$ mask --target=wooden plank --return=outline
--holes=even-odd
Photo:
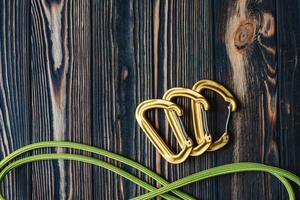
[[[299,153],[300,147],[300,137],[299,133],[300,125],[299,121],[300,117],[300,95],[299,91],[300,85],[300,65],[298,60],[298,56],[300,52],[299,45],[300,47],[300,5],[299,1],[293,0],[287,1],[276,1],[277,18],[278,52],[278,62],[279,74],[278,78],[280,83],[279,90],[279,109],[280,131],[277,137],[280,138],[280,166],[300,176],[300,157]],[[299,187],[295,187],[296,199],[300,199],[300,191]],[[282,188],[283,192],[282,193],[281,199],[286,199],[288,198],[284,188]]]
[[[300,37],[299,3],[295,0],[279,1],[264,0],[255,2],[248,0],[232,1],[159,1],[114,1],[77,1],[30,1],[13,1],[0,1],[0,75],[0,157],[30,142],[50,140],[68,140],[91,144],[129,157],[154,170],[171,181],[210,167],[238,161],[253,161],[279,166],[300,174],[299,158],[300,137],[297,131],[300,127],[299,84],[300,73],[298,60]],[[134,115],[136,106],[145,99],[160,98],[167,89],[178,86],[190,88],[199,79],[211,79],[220,82],[232,91],[239,101],[239,111],[233,114],[229,129],[231,141],[224,149],[193,158],[180,165],[171,165],[162,158],[136,123]],[[17,170],[9,175],[3,188],[7,199],[127,199],[147,192],[132,183],[104,170],[82,164],[59,161],[55,162],[40,162]],[[287,199],[285,190],[274,177],[258,173],[220,177],[185,187],[185,191],[200,199]],[[213,109],[209,114],[209,127],[215,139],[224,129],[226,107],[221,98],[210,92],[206,92]],[[174,150],[178,149],[177,143],[166,121],[162,111],[149,112],[149,117],[158,129],[161,135]],[[180,98],[175,101],[182,106],[187,114],[182,118],[188,132],[192,137],[192,124],[189,100]],[[155,182],[123,165],[117,164],[154,185]]]
[[[30,3],[27,0],[23,1],[4,1],[0,1],[0,159],[1,159],[20,147],[30,143],[30,119],[31,115],[30,102],[30,65],[29,61],[30,59],[29,32],[30,26],[29,22],[30,18],[29,7]],[[4,194],[7,199],[13,199],[28,198],[31,193],[31,183],[30,175],[31,167],[27,166],[18,169],[9,174],[5,180],[5,184],[1,187]]]
[[[213,30],[212,1],[175,1],[169,2],[161,1],[160,8],[157,12],[160,28],[157,33],[160,37],[158,43],[159,49],[153,51],[158,54],[160,59],[157,68],[165,75],[158,78],[158,88],[159,92],[158,97],[161,98],[164,92],[168,89],[174,87],[184,87],[191,88],[196,81],[203,79],[213,79],[214,75],[213,56]],[[191,174],[198,171],[212,167],[215,163],[213,153],[206,153],[200,156],[190,158],[181,165],[173,165],[162,160],[162,173],[170,180],[174,180]],[[209,181],[200,182],[193,184],[184,188],[187,192],[200,199],[210,199],[214,198],[216,193],[215,180],[207,180]],[[193,131],[190,100],[179,97],[177,103],[183,107],[185,112],[183,119],[186,129],[191,138],[194,138]],[[165,117],[160,117],[159,124],[162,128],[162,132],[167,132],[167,140],[175,150],[178,146],[173,134],[169,127],[163,125]],[[211,129],[214,125],[210,119],[210,127]],[[211,120],[215,115],[210,115]]]
[[[251,1],[243,0],[241,1],[216,1],[214,6],[215,46],[216,80],[225,83],[228,87],[232,89],[239,101],[239,111],[233,115],[231,130],[234,130],[233,141],[229,148],[233,148],[233,152],[218,153],[218,156],[224,156],[228,162],[232,156],[234,162],[243,161],[248,161],[259,162],[274,165],[279,165],[279,146],[281,141],[278,137],[278,89],[276,55],[277,48],[275,34],[275,21],[276,15],[274,2],[269,0],[253,2]],[[280,185],[274,177],[257,173],[249,173],[241,175],[236,175],[232,176],[231,190],[225,194],[224,199],[278,199],[280,196]],[[225,186],[220,181],[220,187]]]
[[[129,1],[125,3],[114,1],[93,1],[92,21],[93,65],[93,123],[93,145],[106,149],[110,151],[120,153],[125,156],[129,156],[132,146],[134,142],[132,134],[134,133],[134,90],[134,74],[135,66],[133,54],[134,47],[132,38],[133,24],[133,15],[132,10],[133,2]],[[96,189],[93,194],[94,199],[127,199],[133,184],[103,169],[94,168],[93,175],[94,179],[92,184]]]
[[[168,88],[178,86],[192,87],[193,83],[203,78],[213,78],[212,54],[212,28],[211,1],[176,2],[170,1],[130,1],[126,3],[117,1],[94,1],[93,7],[93,56],[93,144],[134,159],[138,161],[166,177],[171,181],[213,165],[212,155],[206,154],[197,158],[192,158],[182,165],[172,165],[165,162],[155,150],[153,146],[138,127],[134,115],[135,109],[140,101],[152,98],[161,98],[163,94]],[[103,199],[129,198],[146,192],[125,180],[121,179],[115,175],[99,169],[94,169],[94,187],[100,189],[94,192],[94,196]],[[214,196],[214,180],[195,184],[186,188],[191,194],[201,198],[209,198]],[[165,126],[165,118],[160,112],[151,112],[151,119],[158,126],[162,136],[166,138],[169,144],[176,148],[176,143],[174,137],[169,128]],[[189,115],[184,120],[191,131],[191,119]],[[180,101],[184,107],[190,108],[189,100]],[[138,174],[143,178],[147,179],[144,175]]]
[[[31,54],[32,104],[33,113],[32,117],[33,129],[33,133],[32,138],[33,142],[37,141],[54,140],[62,140],[75,141],[83,143],[91,143],[91,109],[90,104],[91,100],[90,67],[91,60],[90,17],[90,5],[88,1],[31,1],[31,40],[32,50]],[[92,191],[92,171],[91,166],[83,164],[59,161],[57,162],[40,162],[33,165],[33,172],[32,179],[35,184],[32,185],[32,199],[91,199]],[[64,150],[57,149],[58,153]]]

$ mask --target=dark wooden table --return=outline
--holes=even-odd
[[[220,1],[216,0],[174,1],[54,0],[0,0],[0,149],[2,158],[20,147],[37,141],[54,140],[67,140],[90,144],[124,155],[149,167],[171,181],[204,169],[228,163],[243,161],[259,162],[281,167],[300,175],[300,2],[296,0],[259,0]],[[219,151],[188,159],[184,164],[170,165],[162,159],[137,125],[134,115],[136,106],[143,100],[161,97],[167,89],[175,86],[190,87],[200,79],[211,79],[222,83],[234,93],[239,102],[239,111],[233,114],[230,124],[230,143]],[[147,192],[132,183],[104,170],[77,162],[47,161],[21,167],[8,175],[3,189],[7,199],[125,199]],[[231,176],[223,176],[187,186],[184,190],[200,199],[287,199],[287,194],[276,178],[262,173],[245,173]],[[211,92],[206,92],[213,108],[209,115],[209,127],[215,138],[224,129],[226,105],[221,98]],[[169,145],[176,149],[177,145],[161,111],[151,112],[151,118]],[[176,101],[185,108],[187,114],[183,119],[189,134],[193,131],[190,112],[190,105],[187,100],[179,99]],[[144,175],[124,167],[128,170],[155,185],[155,183]]]

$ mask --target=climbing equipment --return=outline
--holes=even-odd
[[[212,168],[199,172],[193,174],[177,180],[171,183],[169,183],[154,172],[136,162],[117,154],[98,148],[91,146],[73,142],[55,141],[49,141],[47,142],[41,142],[28,145],[21,148],[11,153],[0,162],[0,184],[2,184],[6,175],[12,170],[18,167],[26,164],[43,160],[55,160],[60,159],[83,162],[104,168],[117,174],[133,182],[149,191],[148,193],[135,198],[135,200],[142,199],[150,199],[159,196],[168,200],[174,200],[187,199],[192,200],[196,199],[178,189],[182,187],[195,182],[218,176],[240,172],[257,171],[270,173],[279,179],[286,189],[290,200],[295,200],[295,194],[288,180],[292,181],[300,187],[300,178],[288,171],[275,167],[257,163],[238,163],[228,164]],[[77,154],[67,153],[58,153],[42,154],[24,157],[26,155],[33,150],[44,148],[52,148],[50,147],[70,148],[78,150],[85,151],[118,161],[144,173],[164,186],[158,189],[133,175],[118,167],[105,161],[90,157]],[[0,200],[5,200],[4,196],[0,192]]]
[[[176,164],[181,163],[187,159],[190,154],[192,150],[192,141],[185,133],[184,127],[182,126],[177,129],[173,129],[175,136],[180,143],[182,150],[177,154],[173,153],[167,145],[162,139],[146,117],[146,111],[150,109],[157,108],[161,108],[170,112],[172,121],[176,121],[177,122],[182,120],[178,117],[183,115],[183,110],[177,105],[169,101],[164,100],[160,99],[152,99],[143,102],[137,107],[136,112],[136,118],[138,123],[153,144],[159,152],[168,162]]]
[[[219,139],[211,144],[207,151],[214,151],[219,149],[223,147],[227,144],[229,140],[229,136],[227,132],[228,124],[230,116],[231,111],[236,111],[237,107],[237,104],[233,96],[225,87],[218,83],[214,81],[208,80],[201,80],[194,84],[193,88],[192,89],[197,92],[200,93],[204,90],[206,89],[211,90],[221,95],[224,100],[229,103],[228,109],[229,111],[227,117],[225,128],[225,131]],[[192,110],[194,129],[195,127],[196,139],[197,141],[202,139],[204,136],[203,134],[204,130],[204,126],[202,126],[196,125],[199,123],[195,119],[198,115],[201,119],[202,115],[199,115],[199,113],[203,113],[204,119],[205,117],[204,121],[207,121],[206,112],[207,109],[203,109],[193,101],[192,102]],[[206,130],[208,133],[208,127],[206,123]]]
[[[176,164],[183,162],[190,155],[194,156],[199,155],[206,151],[215,151],[225,146],[228,141],[228,135],[227,130],[231,112],[236,110],[237,106],[232,94],[223,86],[215,82],[207,80],[197,82],[194,86],[192,90],[185,88],[174,88],[167,91],[162,99],[157,99],[147,100],[143,102],[137,107],[136,114],[136,118],[142,129],[155,147],[159,152],[168,162]],[[63,141],[47,141],[31,144],[23,147],[13,152],[0,161],[0,185],[4,180],[6,175],[13,169],[29,163],[45,160],[55,160],[62,159],[72,161],[77,161],[86,163],[101,167],[117,174],[127,179],[149,191],[148,193],[134,198],[135,200],[150,199],[159,196],[168,200],[194,200],[195,198],[181,191],[180,188],[192,183],[213,177],[222,175],[242,172],[255,171],[266,172],[276,176],[286,189],[290,200],[295,200],[295,194],[288,180],[295,182],[300,187],[300,178],[288,171],[275,167],[257,163],[238,163],[228,164],[204,170],[182,178],[170,183],[151,170],[134,161],[117,154],[95,147],[78,143]],[[200,93],[206,89],[213,90],[222,96],[225,101],[229,103],[228,110],[228,114],[225,126],[225,132],[220,139],[212,144],[208,128],[206,112],[209,108],[209,103]],[[167,119],[182,150],[177,154],[172,151],[161,138],[146,116],[146,111],[155,108],[159,108],[164,109]],[[66,148],[88,152],[94,154],[120,162],[142,172],[159,183],[163,187],[157,188],[117,166],[93,157],[82,155],[78,153],[57,153],[39,154],[28,156],[31,151],[45,148]],[[190,98],[192,103],[193,122],[196,140],[198,145],[194,148],[192,141],[187,134],[180,118],[183,114],[182,108],[170,101],[175,97],[180,96]],[[5,200],[4,196],[0,193],[0,200]]]
[[[190,89],[186,88],[182,88],[176,87],[178,88],[172,88],[167,91],[163,96],[163,99],[170,101],[174,98],[177,97],[185,97],[191,99],[192,102],[195,103],[195,106],[202,107],[206,110],[208,110],[209,106],[209,104],[207,100],[200,94]],[[192,151],[190,155],[193,156],[198,156],[204,153],[210,146],[212,141],[209,133],[199,133],[196,131],[202,131],[202,129],[198,129],[194,128],[196,133],[194,134],[201,137],[196,137],[197,139],[197,146],[193,147]],[[178,122],[173,113],[167,110],[165,110],[166,117],[169,123],[171,128],[174,130],[182,130],[183,124]],[[197,126],[203,127],[204,126],[202,118],[198,115],[194,115],[194,127]],[[179,139],[178,138],[178,142],[182,148],[183,144],[184,146],[184,141]]]
[[[178,87],[167,90],[161,99],[152,99],[141,102],[136,111],[136,118],[140,126],[160,154],[169,162],[173,164],[178,164],[184,162],[189,156],[198,156],[202,154],[206,151],[214,151],[220,149],[226,145],[229,141],[228,126],[231,112],[237,110],[237,104],[233,96],[225,87],[218,83],[210,80],[201,80],[194,84],[192,89]],[[221,137],[213,143],[212,138],[208,127],[207,116],[207,112],[210,106],[206,98],[200,93],[204,90],[211,90],[222,96],[225,101],[229,103],[228,109],[228,113],[225,126],[225,130]],[[146,118],[145,112],[150,109],[163,108],[168,122],[182,150],[179,154],[174,154],[157,133],[152,125]],[[173,102],[171,101],[177,97],[185,97],[191,99],[191,107],[195,139],[197,143],[194,147],[192,141],[189,137],[180,118],[183,114],[183,109]]]

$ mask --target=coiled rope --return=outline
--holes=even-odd
[[[151,170],[138,163],[123,156],[102,149],[87,145],[78,143],[61,141],[48,141],[46,142],[40,142],[31,144],[23,147],[11,153],[0,162],[0,184],[4,181],[5,175],[15,168],[28,163],[44,160],[52,160],[61,159],[86,163],[101,167],[117,174],[131,181],[149,191],[148,193],[134,198],[135,200],[142,199],[149,199],[160,196],[168,200],[174,200],[187,199],[191,200],[195,198],[179,190],[183,186],[199,181],[213,177],[228,174],[251,171],[258,171],[270,173],[279,179],[286,189],[290,200],[295,200],[295,195],[293,189],[288,180],[295,182],[300,187],[300,178],[288,171],[279,168],[257,163],[236,163],[219,166],[195,173],[170,183]],[[144,173],[162,185],[162,187],[158,189],[144,181],[122,169],[121,168],[107,162],[92,157],[69,153],[51,153],[28,156],[24,158],[16,159],[23,154],[30,152],[33,150],[44,148],[55,148],[67,148],[84,151],[95,154],[118,161]],[[4,196],[0,193],[0,199],[5,200]]]

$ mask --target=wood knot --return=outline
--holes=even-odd
[[[248,22],[241,23],[239,27],[237,29],[235,33],[234,40],[234,44],[236,48],[240,50],[243,49],[244,49],[253,42],[254,38],[255,28],[254,24],[252,22],[246,21]]]

